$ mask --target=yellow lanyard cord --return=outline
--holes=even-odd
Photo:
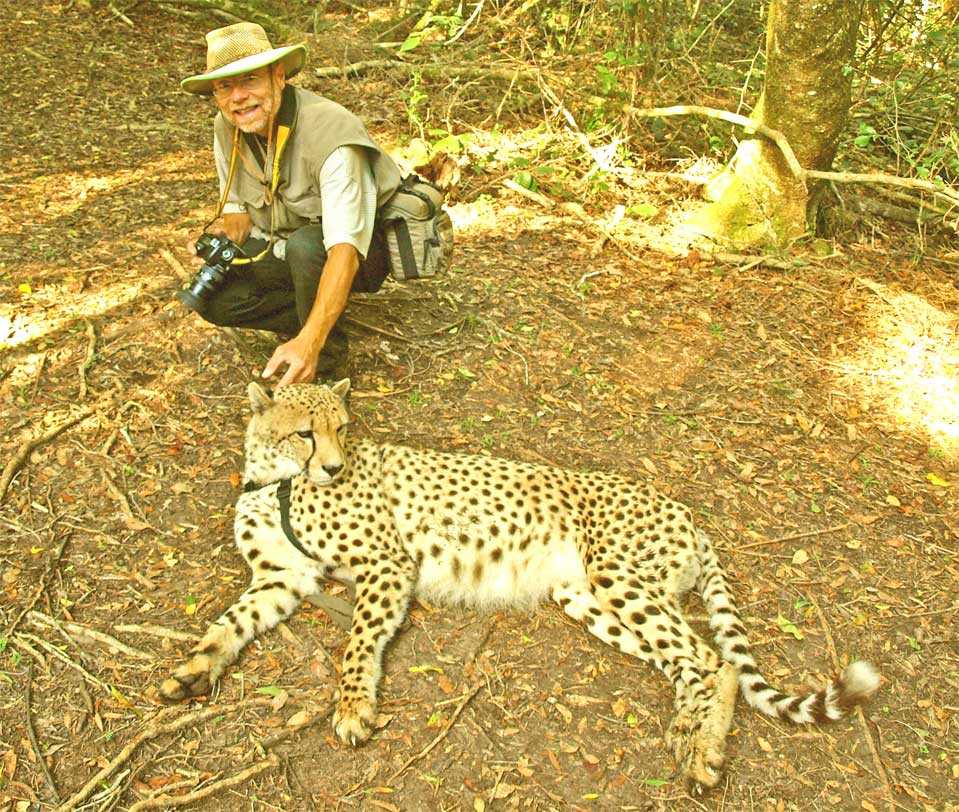
[[[245,264],[258,261],[267,255],[271,249],[274,240],[275,220],[275,200],[280,177],[280,161],[283,150],[289,138],[290,128],[285,126],[278,127],[271,173],[271,180],[267,202],[270,208],[271,219],[270,236],[267,245],[263,251],[254,258],[235,258],[232,264]],[[239,154],[239,128],[235,128],[227,178],[223,193],[218,204],[214,220],[220,217],[225,206],[234,175],[237,158]]]

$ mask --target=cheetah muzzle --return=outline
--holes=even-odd
[[[482,456],[459,455],[346,439],[348,379],[331,386],[293,385],[278,390],[274,399],[256,383],[248,387],[253,414],[247,429],[245,475],[248,490],[236,502],[235,540],[253,573],[248,590],[211,625],[189,660],[158,688],[168,702],[204,695],[249,641],[289,616],[330,577],[354,583],[357,592],[351,632],[343,659],[334,729],[341,740],[355,746],[370,737],[375,718],[384,647],[403,623],[411,597],[487,608],[532,605],[551,598],[599,639],[663,671],[674,686],[676,715],[667,738],[684,777],[705,788],[720,780],[737,692],[762,713],[798,724],[838,719],[876,692],[880,677],[870,664],[855,661],[826,687],[809,695],[788,695],[770,686],[760,674],[726,577],[708,537],[694,526],[690,510],[646,484],[611,475],[576,472]],[[688,625],[681,608],[681,597],[692,588],[703,597],[719,655]],[[289,512],[283,520],[278,493],[282,480],[289,480]],[[283,523],[291,528],[302,549],[291,544]]]

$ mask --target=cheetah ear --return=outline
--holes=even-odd
[[[269,393],[266,389],[256,382],[251,382],[248,387],[248,393],[252,410],[256,414],[261,414],[274,405]]]
[[[330,391],[341,399],[345,398],[350,388],[351,382],[349,378],[345,378],[335,383],[330,387]]]

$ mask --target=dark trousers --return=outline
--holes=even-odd
[[[297,334],[311,311],[327,256],[323,243],[322,224],[305,226],[294,232],[286,242],[286,260],[279,260],[271,252],[255,263],[232,266],[224,284],[210,299],[203,317],[215,325],[269,330],[288,336]],[[385,237],[381,229],[376,228],[366,258],[361,260],[351,290],[361,292],[375,292],[380,288],[388,272],[388,258]],[[251,238],[241,247],[247,256],[257,256],[266,246],[266,240]],[[327,344],[345,344],[346,337],[338,320]]]

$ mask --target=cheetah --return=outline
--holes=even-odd
[[[442,453],[347,438],[349,379],[327,386],[292,384],[271,395],[255,382],[248,389],[253,414],[246,431],[245,492],[236,503],[235,541],[253,573],[249,589],[211,625],[187,661],[159,686],[159,696],[168,702],[204,695],[249,641],[289,616],[329,578],[355,584],[356,598],[349,641],[345,650],[333,726],[341,741],[355,746],[369,738],[375,719],[384,648],[404,621],[411,598],[480,608],[531,607],[549,598],[601,640],[663,671],[674,687],[676,713],[666,736],[682,775],[698,788],[714,786],[720,778],[737,692],[764,714],[799,724],[838,719],[877,691],[880,676],[868,662],[852,662],[829,686],[808,695],[788,695],[770,686],[759,672],[725,575],[708,537],[695,527],[689,509],[645,484],[609,474],[577,472],[483,456]],[[681,597],[692,588],[700,592],[721,654],[717,654],[690,626],[682,614]]]

